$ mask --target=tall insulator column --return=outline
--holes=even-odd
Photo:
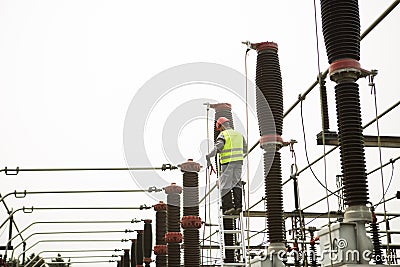
[[[136,267],[136,258],[135,254],[136,248],[136,241],[138,240],[134,239],[131,239],[131,265],[129,266],[134,267]]]
[[[359,88],[355,81],[360,77],[364,76],[369,73],[362,69],[358,61],[360,58],[360,24],[358,0],[321,0],[321,4],[322,26],[329,63],[330,63],[329,72],[331,80],[337,83],[335,89],[338,129],[338,137],[343,176],[345,204],[349,206],[345,214],[345,221],[371,221],[371,213],[366,206],[369,201],[368,189],[366,177],[365,163],[364,142],[362,130]]]
[[[159,267],[163,267],[167,266],[167,246],[164,238],[166,233],[167,225],[166,218],[167,220],[167,205],[162,201],[158,202],[160,203],[154,205],[154,209],[156,212],[156,244],[154,247],[154,253],[156,256],[156,266]]]
[[[137,230],[137,240],[135,250],[136,262],[136,266],[139,267],[143,267],[143,230]]]
[[[199,230],[202,224],[201,219],[199,216],[199,190],[198,173],[201,167],[199,164],[190,159],[186,162],[181,164],[180,167],[183,174],[183,216],[181,221],[181,225],[183,229],[184,249],[184,266],[191,267],[200,267],[200,247]]]
[[[282,81],[278,53],[278,45],[273,42],[263,42],[252,45],[258,51],[256,71],[256,103],[259,128],[261,137],[260,141],[260,145],[264,150],[264,166],[265,190],[267,217],[269,240],[270,242],[269,251],[283,249],[285,238],[283,211],[282,176],[281,169],[281,156],[279,150],[284,144],[281,137],[283,126],[283,102]]]
[[[123,263],[123,267],[130,267],[130,260],[129,249],[124,249]]]
[[[178,186],[173,182],[171,185],[164,188],[165,192],[167,195],[167,232],[165,235],[165,240],[167,243],[168,256],[167,261],[168,262],[167,266],[172,267],[180,267],[180,259],[181,257],[180,244],[182,241],[182,235],[180,232],[180,195],[182,192],[182,187]]]
[[[217,120],[221,117],[225,117],[230,120],[230,127],[234,130],[233,114],[232,116],[231,104],[227,103],[219,103],[215,104],[212,104],[209,106],[215,110],[214,125],[214,142],[215,142],[220,132],[216,129],[215,125]],[[225,230],[234,230],[234,219],[230,218],[223,218],[223,226]],[[235,243],[235,234],[224,234],[225,246],[233,246]],[[225,263],[233,263],[235,259],[235,255],[233,250],[227,249],[229,250],[225,250]],[[232,192],[228,192],[228,194],[232,194]],[[216,164],[218,167],[217,161]]]
[[[152,220],[148,219],[146,220],[144,220],[144,226],[143,245],[143,257],[144,255],[143,261],[145,264],[145,266],[149,267],[151,262],[152,262],[151,256],[152,252]]]

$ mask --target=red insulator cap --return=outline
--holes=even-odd
[[[280,135],[276,135],[273,134],[269,135],[265,135],[261,136],[260,141],[260,145],[263,149],[264,148],[269,145],[274,145],[282,147],[284,144],[282,137]]]
[[[153,207],[155,211],[165,211],[167,210],[167,206],[163,201],[159,201],[159,203],[154,205]]]
[[[361,70],[361,66],[359,62],[357,60],[349,58],[343,58],[345,59],[340,59],[333,62],[332,63],[329,68],[329,72],[330,74],[333,72],[344,69],[352,69]]]
[[[165,242],[170,243],[181,243],[182,241],[182,234],[179,232],[167,232],[164,237],[165,241]]]
[[[136,267],[143,267],[143,265],[136,265]]]
[[[136,230],[137,233],[139,233],[143,234],[144,230]]]
[[[193,161],[193,159],[188,159],[188,161],[177,166],[180,167],[182,172],[199,172],[201,168],[201,165],[198,163]]]
[[[201,218],[198,216],[183,216],[181,220],[181,225],[183,229],[197,229],[201,228],[202,224]]]
[[[144,223],[148,224],[152,223],[152,220],[150,219],[146,219],[145,218]]]
[[[253,47],[259,52],[266,50],[273,50],[277,52],[278,52],[278,47],[277,43],[273,42],[259,42],[261,43],[256,43],[251,46]]]
[[[181,187],[177,185],[175,184],[177,183],[170,183],[172,184],[164,188],[165,193],[168,194],[181,194],[182,192],[182,187]]]
[[[219,103],[215,104],[210,104],[210,107],[216,110],[231,110],[232,107],[231,104],[227,103]]]
[[[349,58],[343,58],[345,59],[340,59],[333,62],[331,64],[329,68],[330,79],[335,82],[338,83],[349,81],[355,82],[357,79],[361,77],[365,77],[371,74],[371,72],[361,68],[359,61]]]
[[[168,249],[167,245],[155,245],[154,248],[154,254],[157,255],[167,255],[168,253]]]
[[[151,263],[152,261],[152,259],[150,258],[143,258],[143,262],[146,263]]]

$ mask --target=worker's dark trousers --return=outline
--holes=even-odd
[[[222,197],[222,201],[223,209],[226,210],[233,208],[242,208],[242,188],[240,187],[234,187],[233,189],[228,192]],[[233,200],[232,198],[233,196]]]

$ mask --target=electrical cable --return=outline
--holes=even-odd
[[[376,204],[375,208],[379,207],[379,205],[383,203],[384,198],[387,194],[388,191],[393,179],[394,173],[394,162],[391,162],[392,166],[391,176],[389,180],[389,182],[383,196],[380,201]]]
[[[374,75],[370,75],[369,78],[369,84],[371,87],[371,94],[373,94],[374,100],[375,111],[376,121],[377,136],[378,142],[378,146],[380,167],[381,181],[382,191],[382,195],[384,214],[384,221],[387,222],[387,213],[385,197],[385,189],[384,180],[382,154],[382,150],[380,136],[380,131],[378,115],[378,108],[377,104],[376,87],[374,81]],[[387,227],[385,227],[386,234],[387,236],[386,253],[387,259],[390,255],[389,238],[389,235]],[[390,265],[390,260],[386,262]]]
[[[308,154],[306,137],[304,121],[303,112],[303,99],[300,104],[300,111],[302,127],[304,144],[305,154],[307,162],[307,164],[311,165],[309,159]],[[309,168],[314,177],[322,187],[332,194],[339,198],[341,197],[330,190],[320,181],[311,167],[310,165]]]
[[[134,170],[138,171],[157,170],[165,171],[166,170],[175,170],[179,168],[170,164],[162,164],[162,166],[160,167],[134,167],[112,168],[20,168],[18,167],[14,169],[12,169],[5,167],[4,169],[0,169],[0,172],[4,172],[7,175],[16,175],[20,173],[18,172],[48,172],[71,171],[121,171]]]

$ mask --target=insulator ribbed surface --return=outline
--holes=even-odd
[[[348,58],[359,60],[360,58],[360,22],[358,2],[357,0],[321,0],[321,5],[322,27],[329,64],[339,59]]]
[[[136,240],[132,240],[131,249],[131,267],[136,267],[136,257],[135,253],[136,249],[136,242],[137,242]]]
[[[381,248],[381,242],[379,234],[379,224],[377,224],[376,217],[377,216],[374,216],[372,221],[370,224],[370,225],[372,232],[373,251],[373,259],[375,264],[383,264],[383,260]]]
[[[283,207],[282,180],[281,167],[281,157],[280,152],[276,151],[272,151],[267,150],[264,154],[264,165],[265,185],[266,207],[267,213],[267,217],[269,240],[272,243],[281,243],[285,241],[284,230]],[[269,170],[268,171],[268,166],[271,166]]]
[[[167,232],[180,232],[180,195],[175,193],[167,194]],[[180,257],[181,259],[180,244],[178,243],[168,243],[168,256],[167,260],[168,264],[167,266],[172,267],[180,267]]]
[[[156,266],[159,267],[166,267],[167,265],[167,256],[165,255],[157,255],[156,258]]]
[[[145,221],[144,227],[143,240],[143,254],[144,258],[151,258],[152,254],[152,239],[153,241],[152,232],[152,225],[150,221]]]
[[[168,194],[167,197],[167,231],[170,232],[180,232],[180,195],[178,194]]]
[[[198,177],[198,173],[196,172],[184,172],[183,175],[183,216],[189,216],[191,215],[195,216],[199,216],[199,198]]]
[[[137,230],[137,238],[135,250],[136,261],[136,265],[143,265],[143,230],[139,230],[138,232]]]
[[[184,229],[183,234],[184,232],[184,266],[193,267],[199,267],[200,265],[200,249],[199,244],[200,246],[199,235],[199,230],[197,229]]]
[[[322,122],[324,131],[325,130],[329,130],[330,127],[329,122],[329,113],[328,108],[327,93],[325,83],[325,81],[322,81],[322,83],[320,87],[321,100],[321,104],[323,117],[323,122]]]
[[[199,216],[199,199],[198,176],[198,172],[183,172],[183,216]],[[184,229],[183,233],[184,237],[184,266],[193,267],[200,267],[200,254],[199,229]]]
[[[168,257],[167,259],[168,265],[166,266],[171,267],[179,267],[181,266],[180,261],[181,254],[180,249],[180,244],[174,243],[168,243]]]
[[[156,244],[159,245],[165,245],[166,243],[164,238],[166,231],[167,228],[165,227],[167,226],[166,219],[167,214],[166,211],[157,211],[156,214]]]
[[[256,96],[257,114],[260,132],[261,136],[268,134],[275,134],[282,135],[283,117],[283,104],[282,81],[278,55],[276,50],[270,49],[258,51],[256,71],[256,84],[259,90],[256,90]]]
[[[368,192],[366,176],[364,145],[361,121],[361,113],[358,83],[347,82],[349,83],[341,83],[335,86],[335,90],[337,110],[338,132],[338,137],[343,177],[345,204],[350,206],[359,205],[366,205],[368,202]]]

